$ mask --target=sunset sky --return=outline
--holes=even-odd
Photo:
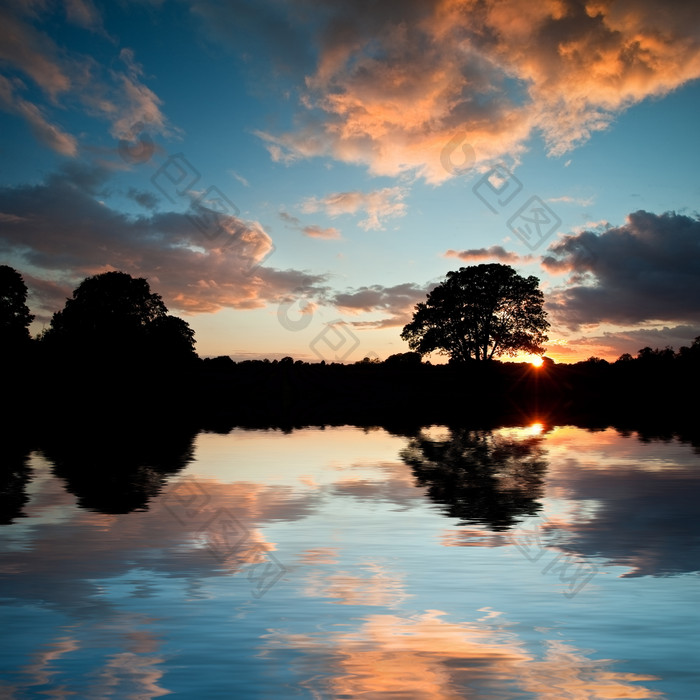
[[[502,262],[541,280],[551,327],[546,355],[564,363],[596,355],[611,360],[640,348],[689,345],[700,332],[700,223],[699,219],[700,5],[686,1],[372,0],[295,1],[131,0],[103,4],[91,0],[8,0],[0,8],[0,262],[17,268],[29,287],[34,333],[41,331],[83,277],[115,268],[149,280],[173,314],[183,317],[195,330],[199,354],[350,362],[409,350],[399,336],[414,307],[452,269],[483,262]]]

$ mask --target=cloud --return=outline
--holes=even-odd
[[[384,220],[404,216],[406,212],[406,206],[404,202],[406,191],[404,187],[397,186],[368,192],[352,191],[331,194],[321,198],[313,197],[307,198],[300,206],[305,213],[323,211],[329,216],[334,217],[345,214],[356,214],[363,211],[367,216],[359,222],[359,226],[366,230],[384,230]]]
[[[303,226],[301,230],[304,234],[310,237],[325,239],[340,239],[341,235],[339,230],[333,227],[323,228],[316,225]]]
[[[146,209],[153,210],[157,207],[158,202],[158,198],[155,193],[145,190],[139,190],[131,186],[127,191],[126,196],[134,201],[144,208]]]
[[[573,330],[583,325],[606,323],[625,325],[645,323],[685,323],[697,326],[700,322],[700,266],[696,263],[700,257],[700,220],[671,212],[659,215],[640,210],[629,215],[624,225],[610,228],[601,233],[588,230],[566,236],[548,247],[548,254],[542,259],[542,267],[551,274],[571,273],[571,285],[556,288],[547,293],[547,309],[558,322]]]
[[[534,258],[529,255],[524,256],[511,252],[506,251],[503,247],[494,245],[488,248],[471,249],[460,251],[450,249],[445,252],[444,257],[452,257],[467,261],[493,260],[494,259],[509,263],[524,263],[529,262]]]
[[[91,0],[65,0],[65,10],[68,21],[89,30],[102,31],[102,19],[98,11]]]
[[[594,202],[594,197],[582,198],[578,198],[566,195],[558,197],[548,198],[547,201],[551,203],[564,203],[575,204],[583,207],[587,207],[591,206]]]
[[[37,105],[22,98],[16,94],[15,87],[8,79],[0,74],[0,108],[7,112],[17,114],[25,119],[36,139],[58,153],[68,156],[75,156],[77,152],[77,142],[75,138],[61,129],[58,125],[50,123],[42,111]]]
[[[148,278],[153,289],[161,294],[171,309],[193,313],[214,312],[223,308],[255,308],[280,299],[298,288],[309,294],[322,291],[325,277],[291,269],[280,270],[269,267],[256,267],[272,249],[271,239],[259,223],[232,216],[218,215],[204,208],[192,208],[185,213],[157,212],[138,217],[130,216],[113,209],[103,201],[109,174],[106,170],[71,163],[39,184],[0,188],[0,252],[22,262],[20,271],[29,280],[37,279],[55,283],[56,298],[49,299],[51,286],[45,286],[37,295],[48,307],[43,309],[44,315],[62,307],[65,300],[65,286],[72,288],[86,276],[113,269]],[[212,225],[201,229],[202,221]]]
[[[304,75],[313,70],[313,48],[309,30],[318,14],[313,3],[283,3],[250,0],[233,3],[223,3],[218,0],[197,0],[189,4],[192,15],[200,24],[206,37],[241,57],[253,71],[252,90],[270,87],[271,76]],[[261,65],[254,65],[250,60],[251,55],[261,60]]]
[[[279,216],[284,222],[295,228],[301,227],[301,221],[296,217],[284,211],[280,211]]]
[[[41,3],[12,3],[0,9],[0,56],[7,77],[0,76],[0,104],[3,108],[24,118],[38,140],[62,155],[75,156],[77,151],[77,139],[64,132],[47,115],[48,109],[59,107],[65,110],[81,105],[87,114],[111,122],[111,135],[118,139],[135,139],[135,125],[169,137],[178,133],[168,122],[162,111],[160,98],[142,82],[142,68],[136,63],[132,49],[122,48],[118,57],[124,69],[105,69],[91,56],[58,46],[40,29],[44,25],[53,27],[60,20]],[[100,15],[90,0],[68,0],[65,7],[67,21],[106,36],[102,28]],[[42,104],[36,99],[29,101],[19,94],[27,88],[20,75],[33,81],[42,91],[47,104]]]
[[[660,348],[671,347],[677,351],[680,347],[691,345],[694,338],[700,336],[700,324],[694,326],[690,325],[680,325],[671,327],[634,329],[615,332],[604,332],[599,335],[593,335],[583,336],[561,340],[557,344],[549,343],[549,354],[555,354],[563,360],[568,361],[576,361],[583,355],[587,357],[594,356],[613,361],[626,353],[634,355],[643,347]]]
[[[342,238],[340,231],[333,227],[323,228],[317,225],[303,225],[299,219],[283,211],[279,213],[280,218],[293,228],[300,230],[303,234],[309,237],[329,240]]]
[[[415,304],[425,301],[427,294],[434,285],[422,287],[413,283],[403,283],[390,287],[385,287],[380,285],[364,286],[348,292],[335,293],[332,297],[332,301],[338,308],[342,312],[353,314],[364,312],[381,312],[389,316],[377,321],[368,321],[350,322],[354,326],[360,328],[389,328],[404,325],[410,321]]]
[[[304,72],[298,127],[284,133],[260,132],[275,160],[286,160],[322,156],[367,167],[372,174],[393,176],[411,172],[431,182],[441,182],[455,173],[441,164],[442,149],[463,133],[474,153],[476,166],[506,157],[519,158],[531,136],[541,134],[551,155],[561,155],[589,139],[593,133],[607,128],[619,113],[650,97],[659,97],[700,76],[700,38],[695,30],[700,20],[700,7],[693,3],[643,0],[532,3],[527,0],[486,0],[478,3],[455,0],[390,0],[370,5],[363,0],[343,0],[324,7],[313,19],[317,57],[313,72]],[[285,17],[293,32],[299,20],[299,12],[291,9]]]
[[[53,102],[62,93],[70,89],[71,83],[58,48],[47,35],[33,28],[26,20],[34,19],[30,2],[25,6],[21,3],[0,6],[0,59],[18,68],[44,90]]]
[[[250,187],[250,184],[248,180],[244,177],[235,171],[233,170],[229,170],[229,172],[234,179],[235,179],[241,184],[245,187]]]
[[[600,334],[565,338],[561,338],[548,344],[548,355],[555,356],[559,361],[574,362],[587,357],[600,357],[611,362],[627,352],[633,356],[644,347],[663,348],[670,347],[675,350],[692,344],[694,338],[700,336],[700,324],[694,326],[690,325],[668,326],[615,331],[606,331]]]

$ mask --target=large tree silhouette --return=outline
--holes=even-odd
[[[28,327],[34,318],[26,304],[27,296],[27,288],[21,275],[12,267],[5,265],[0,265],[0,342],[3,350],[16,348],[29,342],[30,338]]]
[[[113,271],[86,278],[76,289],[66,303],[64,309],[54,314],[49,328],[42,339],[48,346],[58,348],[77,358],[93,358],[125,364],[141,363],[156,359],[162,362],[185,360],[196,357],[194,350],[194,333],[184,320],[169,315],[160,295],[152,292],[146,279],[132,277],[125,272]]]
[[[411,322],[404,327],[401,337],[408,342],[411,349],[423,355],[435,351],[448,355],[455,361],[488,360],[504,354],[512,356],[519,352],[544,353],[542,344],[547,341],[546,331],[549,326],[543,306],[543,294],[538,288],[539,281],[534,275],[526,278],[519,276],[511,266],[500,264],[483,264],[463,268],[447,273],[446,280],[430,292],[426,301],[417,305]]]

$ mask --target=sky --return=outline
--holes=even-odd
[[[700,5],[684,1],[608,0],[531,2],[527,0],[296,0],[217,1],[211,0],[5,0],[0,7],[0,262],[18,269],[27,285],[34,333],[39,333],[85,277],[114,269],[145,278],[171,311],[194,328],[199,356],[229,355],[235,360],[290,357],[307,361],[352,361],[409,351],[400,334],[416,306],[452,269],[498,261],[539,279],[550,324],[546,355],[561,363],[596,356],[611,360],[646,346],[679,348],[700,335],[700,220],[697,214],[700,92]]]

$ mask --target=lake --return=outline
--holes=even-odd
[[[14,471],[5,483],[0,590],[3,623],[0,697],[154,698],[170,694],[185,698],[546,698],[692,698],[698,689],[700,529],[698,516],[699,448],[675,437],[649,438],[636,432],[534,424],[493,429],[435,425],[412,429],[340,427],[157,433],[146,446],[127,433],[106,437],[87,434],[11,457]]]

